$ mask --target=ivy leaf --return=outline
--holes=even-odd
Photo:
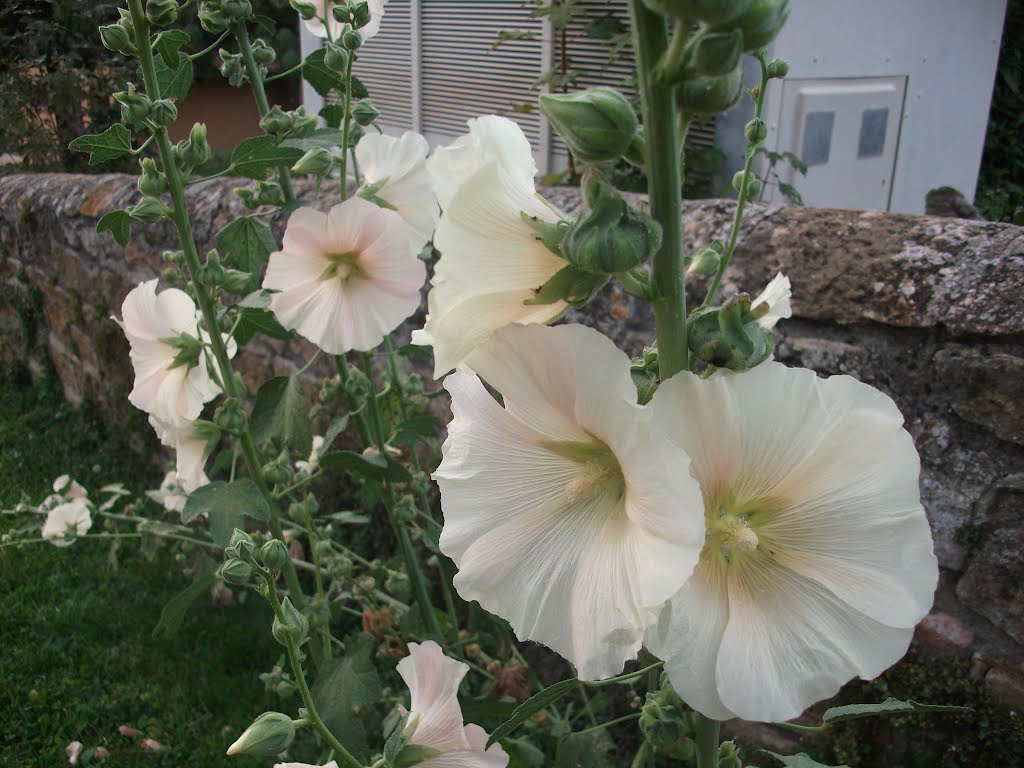
[[[130,131],[123,124],[117,123],[100,134],[92,134],[81,136],[70,142],[69,149],[76,151],[90,153],[89,165],[96,165],[129,154],[133,151]]]
[[[163,31],[158,35],[154,44],[154,48],[163,60],[164,64],[169,68],[175,70],[179,67],[180,61],[179,50],[191,42],[191,38],[185,31],[177,29]]]
[[[504,722],[492,732],[486,744],[488,748],[528,719],[580,685],[580,681],[574,677],[554,684],[541,691],[516,708],[509,719]]]
[[[288,340],[293,337],[293,333],[281,325],[272,312],[265,310],[243,307],[240,311],[237,325],[234,332],[234,337],[237,343],[241,345],[247,344],[257,332],[261,333],[271,338],[282,340]]]
[[[307,394],[297,376],[283,376],[270,379],[261,386],[257,394],[251,416],[251,434],[257,442],[279,437],[288,447],[305,457],[312,451],[312,427],[308,412]]]
[[[329,660],[322,665],[311,690],[312,698],[318,712],[328,729],[359,759],[365,761],[367,751],[365,729],[357,711],[372,708],[381,698],[381,685],[372,657],[376,645],[371,635],[360,633],[347,637],[345,641],[346,652],[344,657]]]
[[[234,528],[243,528],[245,516],[264,522],[270,518],[270,506],[253,481],[249,479],[242,479],[231,482],[215,481],[196,489],[188,498],[181,513],[182,522],[187,524],[205,512],[209,515],[211,535],[217,545],[223,548],[229,543]]]
[[[171,99],[179,103],[183,101],[191,88],[193,81],[193,65],[191,60],[181,56],[176,66],[169,66],[162,57],[153,60],[154,62],[161,97]]]
[[[216,236],[216,243],[227,265],[252,274],[252,284],[249,290],[256,290],[259,284],[261,275],[270,253],[276,249],[276,242],[268,224],[252,216],[245,216],[231,222],[219,231]]]
[[[232,152],[231,165],[228,171],[240,175],[257,180],[264,180],[267,170],[283,165],[291,166],[303,156],[303,151],[296,148],[277,146],[273,137],[265,135],[243,140]]]
[[[846,765],[831,766],[817,762],[805,753],[801,753],[791,756],[785,756],[766,750],[761,750],[777,759],[789,768],[850,768]]]
[[[128,212],[123,210],[109,212],[103,215],[96,224],[96,233],[101,233],[105,231],[109,231],[120,246],[126,247],[130,239],[132,217]]]

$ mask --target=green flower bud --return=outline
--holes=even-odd
[[[299,13],[300,17],[304,20],[310,20],[317,17],[317,9],[315,4],[306,0],[290,0],[290,6]]]
[[[286,750],[293,742],[295,735],[295,727],[292,718],[284,714],[276,712],[268,712],[259,716],[227,750],[227,755],[236,755],[241,754],[264,757],[273,757]]]
[[[359,100],[353,107],[352,112],[355,122],[362,126],[367,126],[374,122],[379,115],[379,111],[375,108],[369,98]]]
[[[750,299],[747,294],[740,294],[731,298],[721,307],[711,307],[695,312],[689,320],[688,346],[697,357],[717,367],[740,371],[749,369],[768,359],[774,350],[774,342],[771,330],[764,328],[757,323],[757,315],[751,312]]]
[[[285,544],[280,540],[275,538],[265,543],[260,550],[260,559],[265,567],[272,571],[277,571],[284,567],[289,558],[288,550]]]
[[[150,118],[152,122],[159,126],[166,126],[171,124],[176,121],[178,114],[177,107],[173,101],[169,99],[159,99],[153,103]]]
[[[260,203],[256,201],[254,192],[252,189],[241,187],[233,188],[233,194],[242,201],[243,205],[250,210],[259,207]]]
[[[260,120],[260,127],[266,133],[278,137],[282,137],[291,130],[293,121],[291,116],[283,110],[278,105],[274,105]]]
[[[724,111],[736,103],[742,93],[742,78],[741,69],[738,65],[733,71],[726,75],[715,77],[700,76],[682,82],[676,89],[677,105],[681,112],[711,114]]]
[[[766,66],[767,74],[769,78],[773,78],[780,79],[784,78],[788,75],[789,67],[788,61],[778,57],[771,60]]]
[[[283,194],[279,183],[271,181],[262,181],[256,183],[256,188],[254,193],[256,202],[263,205],[277,205],[283,201]]]
[[[130,11],[126,8],[117,8],[119,16],[118,25],[124,28],[133,44],[136,37],[134,23]]]
[[[291,168],[292,172],[299,174],[313,174],[319,177],[327,176],[334,164],[334,159],[329,150],[322,147],[317,147],[306,152]]]
[[[230,23],[227,17],[221,8],[219,2],[201,2],[199,6],[198,16],[200,24],[205,31],[214,34],[219,34],[227,29]]]
[[[221,69],[221,73],[233,87],[239,87],[247,80],[247,75],[240,54],[233,54],[221,48],[218,53],[222,62]]]
[[[261,38],[256,38],[252,43],[252,51],[253,57],[258,65],[265,66],[275,61],[277,57],[275,50]]]
[[[691,23],[696,20],[712,23],[725,22],[743,12],[753,0],[643,0],[644,4],[654,12],[686,20]]]
[[[633,210],[612,186],[603,181],[585,182],[584,192],[590,211],[570,227],[563,243],[564,256],[573,265],[584,271],[599,274],[608,274],[626,271],[648,260],[661,245],[661,228],[651,217]]]
[[[222,284],[226,275],[226,271],[216,251],[210,251],[207,257],[206,263],[200,268],[197,276],[200,284],[209,287],[216,287]]]
[[[181,279],[181,275],[180,271],[174,268],[167,268],[162,273],[161,278],[164,283],[168,285],[176,285],[180,283]]]
[[[756,200],[760,193],[762,188],[762,183],[755,175],[751,175],[748,180],[745,194],[745,198],[747,201]]]
[[[719,266],[721,260],[721,256],[718,252],[711,248],[706,248],[693,257],[689,264],[687,271],[690,274],[709,275],[715,273]]]
[[[310,134],[317,126],[319,122],[318,116],[314,115],[306,115],[304,110],[301,106],[299,109],[292,113],[293,123],[288,136],[294,138],[302,138]]]
[[[113,25],[101,26],[99,30],[103,46],[112,51],[126,55],[132,55],[137,51],[133,41],[127,30],[120,25],[115,24]]]
[[[400,522],[409,523],[415,519],[417,514],[417,506],[413,497],[409,494],[405,494],[396,501],[395,510],[395,516]]]
[[[754,118],[745,125],[744,134],[747,140],[751,144],[758,144],[764,141],[768,133],[766,124],[761,118]]]
[[[754,0],[747,9],[729,24],[730,27],[739,28],[743,34],[744,42],[743,48],[744,52],[750,53],[765,47],[775,38],[788,17],[788,0]]]
[[[367,594],[373,592],[376,588],[376,581],[373,576],[363,575],[356,579],[353,586],[355,591],[362,594]]]
[[[359,33],[351,28],[347,28],[342,34],[342,43],[347,50],[352,51],[357,50],[362,44],[362,39]]]
[[[291,481],[294,473],[291,464],[288,459],[286,455],[264,465],[263,469],[264,477],[267,483],[271,485],[286,485]]]
[[[348,3],[339,3],[332,6],[331,11],[333,17],[338,23],[347,24],[351,22],[351,9]]]
[[[371,12],[367,2],[363,1],[358,1],[352,4],[352,8],[351,17],[354,28],[361,29],[370,23],[371,19]]]
[[[641,731],[646,739],[656,748],[664,748],[688,737],[687,730],[681,720],[679,710],[662,702],[656,693],[647,693],[647,700],[642,709],[639,723]]]
[[[249,18],[252,14],[252,7],[249,0],[222,0],[221,5],[222,11],[230,21],[241,21]]]
[[[282,603],[282,609],[283,619],[275,617],[272,628],[272,635],[281,645],[287,645],[289,637],[297,645],[301,645],[308,638],[309,623],[305,616],[293,606],[289,598],[285,597]]]
[[[162,201],[155,197],[151,196],[144,196],[135,206],[128,211],[132,218],[145,223],[153,223],[169,217],[171,211]]]
[[[178,143],[177,148],[178,156],[184,166],[191,167],[198,166],[208,162],[212,154],[210,147],[207,141],[207,129],[205,124],[195,123],[192,128],[188,139]]]
[[[133,84],[129,83],[126,91],[115,93],[113,97],[122,107],[122,117],[126,123],[138,123],[149,116],[153,105],[151,99],[144,94],[138,92]]]
[[[370,392],[370,383],[365,374],[361,369],[353,367],[349,369],[345,387],[346,393],[354,402],[351,410],[357,410],[364,403]]]
[[[738,749],[732,741],[727,741],[720,744],[719,751],[719,768],[743,768]]]
[[[411,594],[411,583],[408,575],[395,571],[390,571],[387,576],[385,582],[385,589],[393,596],[401,600],[407,599]]]
[[[691,61],[692,68],[697,74],[705,76],[721,76],[726,75],[736,69],[739,64],[743,46],[743,34],[737,29],[718,32],[713,32],[701,37],[696,41]]]
[[[228,292],[233,294],[240,295],[247,293],[253,286],[253,277],[252,273],[233,269],[227,269],[222,285],[224,289]]]
[[[325,42],[324,64],[330,69],[336,72],[346,72],[350,54],[344,47],[332,42]]]
[[[232,434],[238,434],[244,430],[247,422],[247,417],[246,412],[237,398],[227,398],[216,410],[214,416],[214,423],[222,429]]]
[[[602,162],[617,159],[627,152],[638,130],[638,119],[629,101],[615,89],[601,86],[570,94],[543,94],[539,100],[541,109],[574,155],[583,162]]]
[[[174,23],[177,18],[179,9],[178,3],[174,0],[147,0],[145,11],[147,18],[152,25],[157,26],[168,26]]]
[[[247,562],[239,558],[231,558],[222,566],[221,573],[222,578],[228,583],[241,586],[247,584],[251,578],[253,570],[251,565]]]
[[[167,191],[168,186],[166,177],[158,171],[154,158],[144,158],[141,162],[141,173],[138,185],[139,190],[143,195],[154,196],[158,196]]]

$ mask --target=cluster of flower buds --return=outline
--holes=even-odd
[[[685,705],[672,686],[666,673],[662,672],[659,691],[648,692],[640,717],[639,726],[645,738],[661,755],[688,762],[693,759],[695,751],[694,737],[697,717],[696,713]]]
[[[279,183],[275,181],[258,181],[254,188],[238,187],[232,191],[248,209],[254,209],[264,205],[280,205],[283,201],[283,193]]]
[[[253,14],[252,6],[250,0],[203,0],[199,5],[198,18],[203,29],[213,34],[219,34],[226,30],[234,24],[250,18]]]
[[[279,140],[294,138],[303,138],[309,135],[316,128],[319,118],[314,115],[307,115],[304,106],[290,111],[282,110],[280,106],[275,105],[260,119],[260,126],[263,131]]]
[[[747,370],[768,359],[774,350],[773,331],[757,321],[768,312],[768,306],[764,304],[752,308],[749,295],[742,293],[729,298],[721,307],[710,307],[694,312],[689,321],[688,344],[690,351],[702,360],[719,368],[727,368],[737,371]]]

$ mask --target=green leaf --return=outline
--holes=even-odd
[[[304,78],[321,96],[327,96],[333,90],[344,92],[344,82],[342,74],[328,67],[325,62],[326,48],[320,47],[304,59],[302,71]]]
[[[247,478],[231,482],[215,481],[199,488],[190,494],[181,513],[182,522],[187,524],[205,512],[209,515],[211,537],[219,547],[225,547],[229,542],[231,534],[235,528],[243,528],[245,516],[264,522],[270,518],[270,506],[253,481]]]
[[[259,289],[245,296],[237,305],[241,308],[264,309],[269,307],[271,302],[271,297],[276,291],[265,289]]]
[[[650,402],[659,385],[658,378],[654,370],[646,369],[644,370],[631,370],[630,374],[637,392],[637,401],[639,405],[645,405]]]
[[[372,707],[380,700],[381,686],[372,657],[376,645],[371,635],[359,633],[345,638],[346,652],[344,657],[329,660],[321,666],[311,691],[314,703],[319,714],[328,728],[357,758],[366,762],[366,738],[364,726],[357,711]]]
[[[324,440],[321,446],[320,452],[326,453],[337,437],[347,429],[350,417],[350,413],[345,413],[333,419],[324,436]]]
[[[407,418],[396,426],[392,441],[401,444],[413,443],[417,437],[434,437],[438,435],[439,429],[436,418],[429,414],[419,414]]]
[[[352,91],[351,95],[353,99],[360,99],[369,97],[369,92],[365,86],[358,77],[352,74],[351,81],[351,87]]]
[[[328,104],[319,111],[319,116],[323,117],[328,127],[336,129],[340,126],[344,118],[344,106],[336,104]]]
[[[392,469],[394,465],[389,463],[386,459],[379,454],[373,454],[365,455],[348,450],[331,452],[319,458],[320,466],[332,472],[347,473],[359,476],[365,479],[378,481],[388,477],[392,477]]]
[[[409,719],[410,713],[406,712],[396,725],[387,739],[384,748],[383,757],[386,765],[393,766],[399,754],[406,744],[408,740],[404,733],[404,731]]]
[[[253,216],[245,216],[231,222],[219,231],[216,236],[216,244],[227,266],[235,268],[253,275],[251,290],[257,290],[263,269],[271,252],[277,249],[277,245],[272,232],[267,224]]]
[[[270,378],[259,389],[252,412],[250,425],[253,439],[259,442],[274,438],[280,439],[289,447],[304,457],[310,454],[312,447],[312,427],[308,412],[308,399],[306,391],[296,376]]]
[[[203,572],[198,575],[195,581],[172,598],[163,608],[158,622],[153,631],[154,636],[163,635],[169,637],[178,632],[188,610],[197,598],[208,592],[218,578],[215,573],[215,566],[210,558],[205,558],[203,562]]]
[[[580,681],[574,677],[551,685],[533,696],[514,710],[511,717],[495,729],[491,734],[485,747],[489,747],[528,719],[580,685]]]
[[[517,706],[516,702],[496,700],[488,697],[481,699],[469,699],[460,701],[465,722],[475,723],[489,731],[493,729],[511,717]]]
[[[265,15],[255,15],[251,20],[264,29],[270,36],[274,36],[277,32],[277,28],[273,19]]]
[[[779,181],[778,184],[779,191],[791,202],[796,205],[803,205],[803,200],[798,190],[793,186],[787,183]]]
[[[103,215],[96,224],[96,233],[101,233],[105,231],[109,231],[120,246],[126,247],[130,240],[132,217],[127,211],[122,210],[109,212]]]
[[[558,744],[553,768],[612,768],[609,754],[615,746],[607,732],[602,730],[583,733],[574,733],[561,740]]]
[[[303,138],[287,139],[281,142],[281,146],[294,147],[306,151],[317,148],[334,149],[342,146],[344,137],[342,130],[334,128],[324,128],[315,130]]]
[[[407,744],[398,754],[391,765],[395,768],[413,768],[424,763],[428,760],[441,754],[438,749],[429,747],[412,744]]]
[[[174,29],[162,32],[158,35],[154,44],[154,48],[169,68],[176,70],[179,66],[179,52],[181,48],[191,42],[190,36],[182,30]]]
[[[179,103],[183,101],[191,88],[193,81],[193,63],[186,57],[181,57],[175,66],[169,66],[162,57],[154,59],[154,63],[161,97],[171,99]]]
[[[231,165],[227,171],[258,180],[264,180],[267,170],[283,165],[291,166],[303,156],[303,151],[297,148],[277,146],[272,136],[264,135],[243,140],[232,152]]]
[[[91,153],[89,165],[96,165],[129,154],[133,151],[130,131],[123,124],[117,123],[100,134],[92,134],[79,137],[70,142],[69,149],[76,151]]]
[[[761,750],[777,759],[789,768],[850,768],[847,765],[831,766],[817,762],[805,753],[801,753],[791,756],[785,756],[766,750]]]
[[[830,708],[823,714],[820,728],[836,723],[878,715],[885,715],[899,713],[929,713],[972,712],[972,708],[959,706],[922,704],[912,701],[902,701],[891,697],[879,704],[854,704]]]
[[[248,343],[258,331],[271,338],[282,340],[287,340],[293,337],[292,332],[282,326],[271,311],[243,307],[240,311],[239,320],[234,333],[234,337],[239,344],[244,345]]]

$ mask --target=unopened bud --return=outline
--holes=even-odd
[[[352,114],[356,122],[362,126],[369,126],[380,114],[369,99],[362,99],[353,106]]]
[[[769,78],[775,78],[780,79],[784,78],[788,75],[789,67],[788,61],[778,57],[771,60],[766,66],[766,71]]]
[[[226,582],[236,585],[244,585],[248,583],[252,575],[253,570],[251,565],[247,562],[239,558],[232,558],[227,560],[221,570],[222,577]]]
[[[350,51],[356,51],[362,44],[362,39],[359,33],[351,28],[347,28],[343,33],[341,38],[343,46]]]
[[[272,635],[281,645],[288,645],[289,639],[297,645],[301,645],[308,638],[309,623],[305,616],[293,606],[290,599],[286,597],[282,602],[282,609],[283,619],[275,616],[272,628]]]
[[[248,77],[242,61],[240,54],[233,54],[221,48],[218,53],[222,62],[220,70],[222,75],[226,78],[231,86],[236,87],[240,87]]]
[[[722,742],[719,748],[719,768],[743,768],[741,759],[739,754],[739,750],[732,741]]]
[[[153,103],[150,118],[152,122],[159,126],[166,126],[171,124],[177,120],[178,112],[176,104],[171,99],[159,99]]]
[[[214,416],[214,422],[222,429],[232,434],[237,434],[245,429],[247,418],[245,411],[238,399],[232,397],[226,399],[216,410]]]
[[[221,4],[221,8],[226,17],[232,21],[240,21],[246,19],[252,15],[252,8],[250,0],[222,0]]]
[[[317,14],[317,8],[315,4],[306,0],[290,0],[290,6],[299,13],[300,17],[304,20],[310,20],[316,18]]]
[[[227,755],[236,755],[241,754],[264,757],[276,756],[287,749],[295,739],[295,727],[292,718],[282,713],[268,712],[259,716],[227,750]]]
[[[177,18],[179,9],[178,3],[174,0],[147,0],[145,11],[147,18],[152,25],[157,26],[168,26],[174,23]]]
[[[179,284],[181,281],[181,275],[180,271],[174,268],[167,268],[162,273],[161,278],[164,283],[171,286]]]
[[[744,129],[744,133],[745,137],[750,144],[758,144],[764,141],[767,135],[767,127],[764,121],[759,118],[754,118],[747,123]]]
[[[220,286],[223,282],[226,274],[226,271],[216,251],[210,251],[207,257],[206,263],[200,267],[197,277],[201,284],[210,287]]]
[[[310,134],[317,126],[320,118],[316,115],[306,115],[303,108],[301,107],[292,114],[293,118],[292,128],[289,133],[289,137],[302,138]]]
[[[129,83],[125,92],[114,93],[114,99],[122,106],[122,117],[126,123],[138,123],[149,116],[153,105],[150,98],[144,94],[138,92],[133,84]]]
[[[355,29],[360,29],[366,26],[370,23],[372,15],[368,3],[364,0],[360,0],[352,4],[352,23]]]
[[[281,109],[279,105],[275,105],[260,119],[260,127],[265,133],[277,136],[283,136],[291,130],[293,120],[290,115]]]
[[[362,403],[368,396],[370,392],[370,383],[363,371],[354,367],[349,369],[347,378],[345,382],[345,388],[346,394],[358,404],[356,407],[360,407]]]
[[[737,29],[710,33],[698,39],[695,44],[692,60],[692,67],[699,75],[710,76],[721,76],[726,75],[733,71],[739,64],[743,46],[743,34]]]
[[[751,53],[768,45],[777,35],[788,17],[788,0],[754,0],[747,9],[736,18],[729,22],[730,27],[739,28],[743,34],[744,42],[743,48],[744,52]]]
[[[136,48],[127,30],[120,25],[115,24],[113,25],[101,26],[99,30],[103,46],[112,51],[126,55],[130,55],[136,53]]]
[[[700,76],[685,80],[676,88],[677,105],[681,111],[691,113],[711,114],[727,110],[739,99],[742,92],[742,78],[741,69],[738,65],[732,72],[718,77]]]
[[[602,162],[617,159],[627,152],[638,129],[638,119],[629,101],[615,89],[601,86],[569,94],[543,94],[539,100],[541,109],[574,155],[583,162]]]
[[[743,11],[750,4],[751,0],[642,0],[646,6],[657,13],[685,20],[691,24],[697,20],[709,23],[715,23],[727,21]]]
[[[395,571],[388,572],[385,582],[385,589],[395,597],[401,600],[408,598],[411,594],[411,583],[408,575]]]
[[[261,38],[258,38],[252,42],[252,56],[258,65],[265,66],[275,61],[277,57],[275,50]]]
[[[329,150],[322,147],[317,147],[306,152],[292,167],[292,172],[299,174],[311,174],[322,177],[329,173],[334,163],[334,159]]]
[[[578,268],[591,273],[606,274],[624,272],[648,260],[661,245],[661,228],[651,217],[633,210],[617,191],[604,181],[585,183],[584,191],[590,210],[572,225],[563,243],[563,251],[568,261]]]
[[[253,288],[253,273],[232,269],[228,269],[225,274],[222,285],[225,291],[233,294],[240,295],[247,293]]]
[[[716,272],[721,261],[721,256],[715,249],[707,248],[702,250],[692,258],[687,270],[689,274],[709,275]]]
[[[203,2],[199,6],[198,18],[201,26],[206,31],[214,34],[218,34],[226,30],[229,25],[229,20],[218,4]]]
[[[280,540],[275,538],[265,543],[260,550],[260,559],[265,567],[272,571],[279,571],[288,561],[289,557],[286,545]]]
[[[135,206],[128,211],[132,218],[145,223],[153,223],[168,217],[171,211],[162,201],[155,197],[151,196],[144,196]]]
[[[192,128],[188,139],[181,142],[177,145],[177,154],[183,165],[193,167],[201,165],[209,161],[212,154],[207,138],[207,129],[204,123],[195,123]]]
[[[695,312],[688,324],[688,346],[697,357],[714,366],[739,371],[747,370],[768,359],[774,350],[774,342],[771,330],[763,328],[757,321],[758,315],[752,312],[748,294],[740,294],[731,298],[721,307],[711,307]]]
[[[157,196],[166,192],[168,187],[166,177],[158,171],[154,158],[144,158],[140,163],[141,169],[141,173],[138,185],[140,192],[144,195]]]

